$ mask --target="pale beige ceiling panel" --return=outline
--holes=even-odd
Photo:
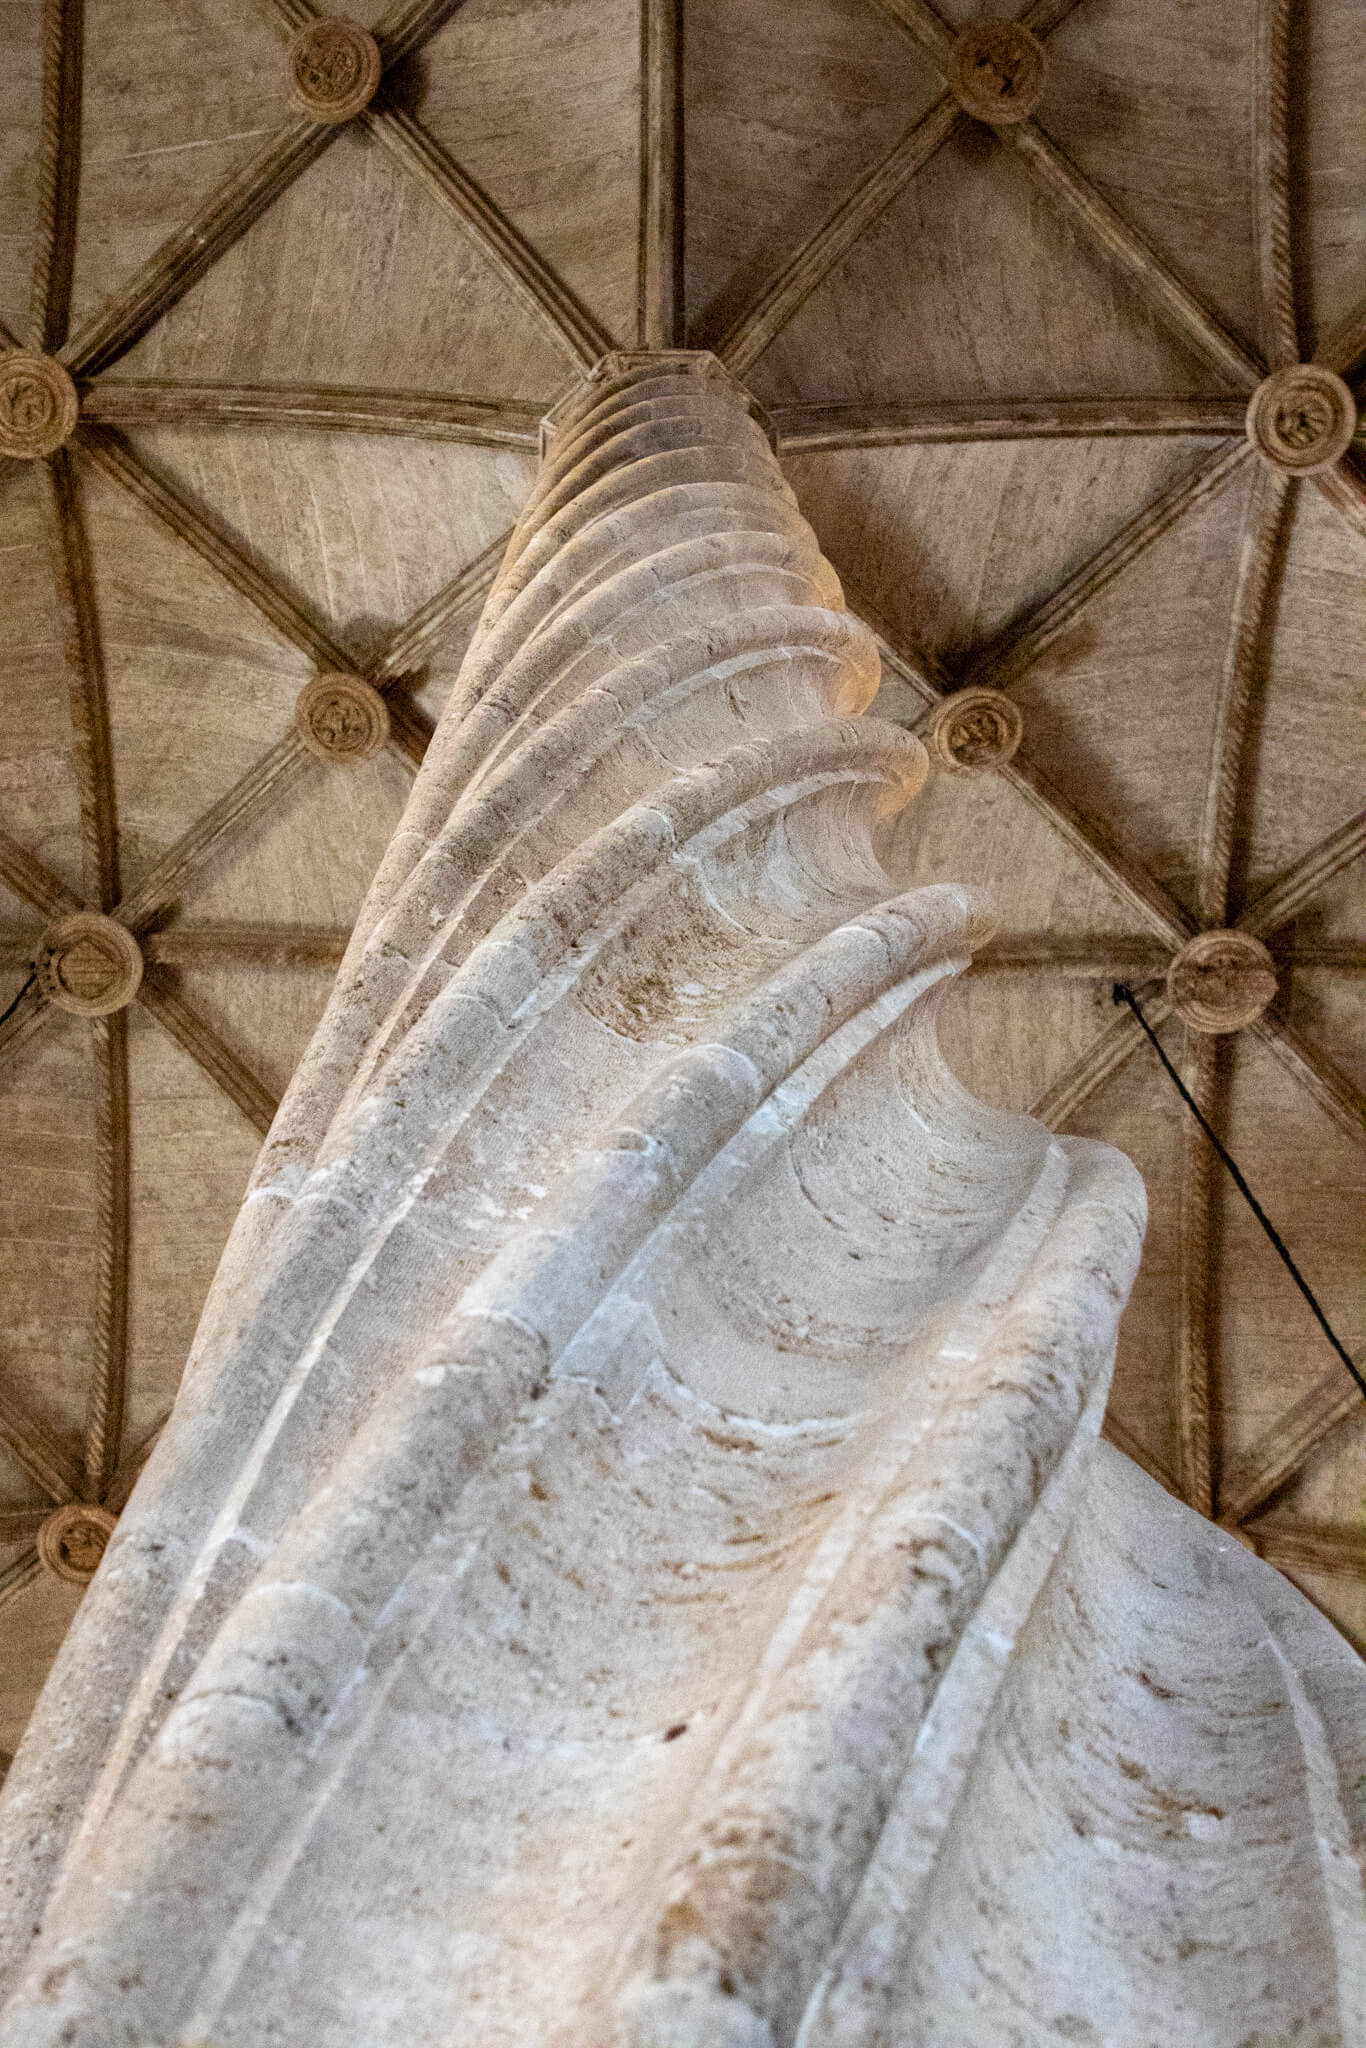
[[[0,555],[5,587],[5,631],[0,636],[0,821],[5,831],[71,889],[81,888],[80,806],[73,761],[69,675],[52,553],[49,479],[45,471],[14,463],[0,479]]]
[[[203,951],[185,950],[172,969],[176,985],[196,1010],[234,1049],[273,1097],[281,1096],[325,1007],[346,935],[345,927],[307,928],[303,936],[294,936],[295,958],[287,958],[294,927],[280,925],[278,944],[282,957],[236,957],[229,945],[214,948],[212,926],[204,935]],[[331,958],[318,959],[328,929],[336,936]],[[184,930],[190,940],[204,927],[188,920]],[[262,947],[268,942],[270,926],[260,926]]]
[[[247,160],[290,118],[285,57],[288,38],[268,9],[203,4],[173,9],[160,0],[122,0],[87,7],[83,72],[80,218],[72,292],[73,325],[78,328]]]
[[[1284,579],[1268,653],[1264,701],[1259,722],[1258,771],[1248,824],[1247,875],[1253,894],[1319,840],[1359,812],[1366,796],[1362,767],[1366,743],[1366,541],[1311,484],[1300,485],[1289,533]]]
[[[1180,342],[1036,186],[1022,162],[985,129],[972,124],[946,142],[789,320],[749,375],[765,402],[866,399],[951,400],[1014,395],[1181,395],[1227,391],[1228,381]]]
[[[1228,328],[1255,348],[1260,337],[1255,268],[1254,107],[1257,30],[1257,0],[1148,0],[1139,16],[1129,0],[1086,0],[1050,38],[1049,86],[1038,116],[1045,131]]]
[[[1142,1171],[1148,1197],[1148,1225],[1139,1273],[1121,1326],[1109,1412],[1163,1480],[1178,1473],[1178,1367],[1182,1329],[1180,1190],[1186,1137],[1183,1109],[1150,1048],[1141,1044],[1127,1061],[1061,1128],[1070,1133],[1121,1145]],[[1178,1025],[1163,1032],[1164,1045],[1172,1057],[1181,1057],[1182,1031]]]
[[[1099,535],[1120,529],[1218,444],[1178,437],[998,441],[849,450],[789,457],[784,466],[826,552],[896,629],[955,673],[967,673],[997,633],[1023,619],[1095,553]]]
[[[142,1443],[167,1410],[175,1394],[207,1289],[259,1147],[261,1134],[183,1048],[138,1007],[129,1014],[131,1133],[131,1238],[125,1410],[120,1449],[122,1455]]]
[[[1152,929],[1136,908],[1063,838],[1055,826],[1022,791],[995,774],[952,775],[936,769],[919,797],[899,814],[892,833],[880,852],[897,885],[907,888],[937,881],[965,881],[983,888],[998,922],[999,948],[1007,948],[1013,940],[1050,938],[1076,950],[1081,940],[1092,941],[1103,977],[1108,940],[1148,940]]]
[[[51,1663],[74,1616],[84,1590],[81,1586],[64,1584],[45,1573],[17,1593],[6,1609],[6,1654],[0,1661],[0,1765],[14,1752]]]
[[[84,499],[103,649],[124,893],[137,887],[153,864],[290,729],[296,696],[312,671],[307,657],[289,643],[187,546],[116,485],[86,471]]]
[[[959,979],[945,995],[940,1020],[940,1044],[953,1071],[973,1095],[1009,1110],[1028,1111],[1065,1069],[1078,1060],[1113,1019],[1109,989],[1094,977],[1071,978],[1046,968],[995,969],[985,961]]]
[[[238,921],[350,927],[403,809],[412,781],[411,769],[389,749],[352,766],[308,765],[301,777],[271,802],[248,831],[238,834],[186,894],[181,909],[186,922]]]
[[[404,388],[551,399],[572,377],[572,360],[454,220],[369,135],[347,128],[117,365],[120,378],[164,378]]]
[[[1304,82],[1301,97],[1303,134],[1301,168],[1304,189],[1303,230],[1295,252],[1302,268],[1301,313],[1307,324],[1306,351],[1320,348],[1338,326],[1359,312],[1366,301],[1366,79],[1366,48],[1359,0],[1304,0],[1296,51]]]
[[[1283,973],[1283,994],[1279,1006],[1299,1034],[1329,1055],[1337,1067],[1366,1097],[1366,971],[1366,942],[1358,942],[1352,949],[1351,966],[1296,963]],[[1308,950],[1314,942],[1304,937],[1299,942]]]
[[[640,114],[637,42],[640,14],[638,0],[551,0],[511,9],[492,0],[467,0],[401,75],[397,91],[454,160],[473,177],[612,337],[631,343],[636,321]]]
[[[1071,629],[1053,643],[1011,691],[1023,710],[1031,754],[1072,801],[1120,835],[1128,851],[1182,901],[1193,907],[1203,809],[1238,566],[1244,476],[1235,477],[1217,497],[1192,511],[1101,593]]]
[[[362,666],[380,657],[394,632],[511,527],[524,501],[535,467],[534,451],[361,434],[159,427],[129,436],[136,450],[197,504]]]
[[[1228,1106],[1227,1143],[1348,1351],[1357,1356],[1366,1344],[1366,1273],[1360,1252],[1366,1241],[1366,1145],[1329,1115],[1265,1044],[1242,1033],[1237,1042]],[[1229,1448],[1235,1456],[1259,1441],[1317,1382],[1339,1376],[1349,1396],[1351,1384],[1302,1298],[1244,1203],[1231,1189],[1221,1198],[1224,1271],[1235,1278],[1224,1288],[1219,1320],[1219,1373]]]
[[[28,314],[38,203],[36,152],[42,97],[41,8],[11,6],[4,12],[4,61],[0,65],[0,316],[13,331],[23,327]]]
[[[942,88],[909,34],[872,0],[791,0],[779,9],[764,0],[700,0],[688,8],[685,47],[689,147],[686,268],[688,302],[697,345],[714,343],[832,209],[839,205],[924,113]]]
[[[79,1466],[93,1342],[97,1272],[95,1233],[97,1179],[94,1153],[98,1078],[86,1021],[49,1009],[40,1030],[22,1044],[5,1049],[0,1108],[0,1297],[6,1307],[0,1345],[0,1391],[9,1407],[32,1420],[66,1457]],[[13,1453],[0,1442],[0,1466],[12,1477]]]

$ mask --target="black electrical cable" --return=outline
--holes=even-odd
[[[1218,1155],[1307,1302],[1326,1336],[1362,1393],[1366,1396],[1366,1379],[1333,1330],[1327,1318],[1280,1236],[1257,1200],[1236,1163],[1223,1145],[1182,1080],[1147,1020],[1131,988],[1121,983],[1114,983],[1112,991],[1112,1002],[1127,1005],[1149,1039],[1178,1091]]]
[[[0,1027],[4,1024],[15,1011],[36,980],[36,968],[30,972],[27,979],[13,1000],[0,1016]]]

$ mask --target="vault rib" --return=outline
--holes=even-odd
[[[75,247],[81,140],[81,90],[84,0],[44,0],[42,27],[42,113],[37,159],[38,223],[31,283],[28,329],[32,348],[52,354],[66,341]]]
[[[291,924],[275,926],[228,922],[176,927],[146,935],[144,953],[149,962],[172,964],[220,964],[231,961],[268,965],[333,967],[340,962],[351,934],[343,927]]]
[[[1360,304],[1327,335],[1315,352],[1314,360],[1334,370],[1345,378],[1349,378],[1359,368],[1366,351],[1366,299]]]
[[[1185,516],[1223,490],[1251,457],[1245,440],[1222,444],[1160,493],[1059,587],[1023,618],[1011,623],[968,664],[968,682],[1003,690],[1023,675],[1115,580]]]
[[[93,1331],[93,1354],[84,1451],[84,1498],[101,1500],[121,1440],[126,1382],[131,1192],[130,1126],[127,1012],[91,1018],[92,1043],[98,1071],[95,1138],[97,1287]]]
[[[81,1496],[81,1475],[76,1467],[36,1421],[25,1413],[0,1386],[0,1440],[26,1472],[56,1505]]]
[[[114,430],[106,428],[81,436],[80,452],[97,470],[124,489],[170,532],[187,545],[288,640],[324,670],[351,670],[355,665],[320,624],[306,615],[285,592],[193,506],[137,458]]]
[[[1253,1028],[1260,1039],[1341,1130],[1361,1144],[1366,1144],[1366,1098],[1327,1056],[1309,1043],[1283,1018],[1272,1011],[1259,1018]]]
[[[1366,1554],[1358,1533],[1289,1518],[1266,1519],[1241,1533],[1263,1560],[1286,1572],[1311,1571],[1358,1581],[1366,1580]]]
[[[683,345],[686,322],[683,294],[683,189],[681,63],[683,27],[680,0],[641,0],[641,113],[637,309],[637,341],[642,348],[663,350]]]
[[[1303,854],[1238,920],[1238,929],[1263,939],[1298,916],[1303,907],[1366,852],[1366,809],[1362,810]]]
[[[1107,1410],[1103,1426],[1103,1435],[1169,1493],[1179,1498],[1180,1491],[1175,1480],[1134,1434],[1111,1410]]]
[[[615,345],[609,333],[574,295],[495,203],[414,117],[400,109],[367,109],[358,117],[364,128],[382,144],[438,205],[466,231],[507,283],[544,324],[580,367],[586,370]]]
[[[393,635],[378,662],[367,672],[377,688],[383,690],[426,660],[439,648],[445,635],[482,605],[503,560],[511,535],[505,532],[430,599]]]
[[[1177,1357],[1177,1410],[1180,1492],[1189,1505],[1208,1518],[1214,1513],[1215,1487],[1212,1448],[1212,1362],[1218,1341],[1212,1267],[1215,1152],[1198,1124],[1189,1116],[1183,1118],[1179,1215],[1179,1262],[1180,1314]],[[1203,1115],[1213,1123],[1220,1091],[1220,1052],[1216,1037],[1187,1030],[1187,1084]]]
[[[1293,479],[1258,462],[1244,520],[1238,574],[1202,820],[1199,857],[1198,898],[1202,919],[1211,926],[1224,927],[1231,914],[1234,834],[1245,792],[1245,759],[1256,691],[1263,678],[1265,650],[1284,563],[1283,545],[1294,500]]]
[[[274,425],[295,429],[409,436],[474,445],[536,448],[543,405],[536,401],[483,399],[463,394],[302,385],[236,384],[105,378],[97,380],[81,403],[85,423],[117,427],[191,423],[204,426],[257,428]]]
[[[1292,0],[1259,0],[1256,34],[1256,92],[1254,117],[1255,195],[1258,248],[1258,283],[1263,349],[1272,370],[1300,362],[1291,239],[1288,135],[1289,119],[1290,21]]]
[[[1249,391],[1262,380],[1261,365],[1092,185],[1031,118],[996,133],[1017,152],[1037,182],[1174,331],[1235,384]]]
[[[0,1572],[0,1610],[6,1606],[23,1591],[40,1577],[42,1568],[35,1548],[29,1548]]]
[[[209,199],[193,218],[175,231],[115,296],[101,307],[60,350],[60,360],[74,377],[92,377],[132,347],[183,296],[327,147],[341,129],[296,116],[287,121]]]
[[[255,823],[264,811],[314,765],[292,732],[272,748],[170,847],[139,885],[117,907],[118,918],[137,933],[170,908],[178,894],[228,843]]]
[[[1080,1057],[1035,1100],[1029,1113],[1056,1131],[1063,1128],[1126,1062],[1144,1041],[1144,1035],[1132,1013],[1125,1010]],[[1172,1012],[1163,995],[1148,1003],[1146,1016],[1156,1030]]]
[[[76,480],[68,451],[60,448],[48,464],[56,592],[63,614],[64,657],[69,676],[73,747],[81,815],[83,880],[88,905],[106,912],[118,898],[119,882],[115,799],[105,671],[91,562]]]
[[[153,970],[144,976],[137,999],[160,1026],[186,1051],[263,1136],[269,1130],[278,1103],[261,1082],[192,1006]]]
[[[1008,399],[913,402],[887,401],[786,405],[769,408],[782,456],[856,448],[1070,437],[1241,435],[1246,407],[1240,401],[1208,398],[1150,397],[1099,399],[1039,396]]]
[[[82,907],[79,897],[16,841],[0,828],[0,880],[17,896],[51,920],[78,911]]]
[[[1295,1476],[1311,1457],[1344,1421],[1361,1413],[1361,1395],[1352,1380],[1339,1366],[1324,1374],[1297,1402],[1274,1422],[1270,1429],[1229,1467],[1222,1490],[1221,1517],[1229,1527],[1241,1524]]]

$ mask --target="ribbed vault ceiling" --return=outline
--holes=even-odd
[[[1152,1231],[1122,1340],[1109,1429],[1169,1486],[1236,1526],[1360,1642],[1366,1638],[1366,1408],[1253,1223],[1225,1187],[1111,984],[1130,979],[1353,1351],[1365,1341],[1362,992],[1366,958],[1366,474],[1353,451],[1305,476],[1260,460],[1243,430],[1248,398],[1270,371],[1311,359],[1352,381],[1366,357],[1366,48],[1353,0],[1040,0],[1023,15],[1048,51],[1035,114],[987,126],[946,90],[962,8],[905,0],[683,1],[529,0],[418,0],[368,12],[386,69],[375,99],[350,121],[317,121],[291,100],[287,51],[313,17],[307,0],[52,0],[0,16],[0,345],[56,356],[80,395],[76,429],[49,457],[0,460],[7,625],[0,639],[0,1001],[25,988],[45,930],[82,909],[112,916],[139,939],[143,978],[126,1008],[75,1016],[34,981],[0,1031],[6,1321],[0,1353],[0,1746],[12,1749],[81,1589],[39,1564],[38,1529],[70,1500],[121,1508],[166,1409],[258,1141],[308,1036],[533,471],[540,416],[610,347],[714,347],[763,403],[797,496],[886,655],[882,710],[913,723],[965,685],[1007,692],[1023,716],[1023,745],[1003,769],[935,775],[886,848],[897,881],[978,879],[995,898],[1001,931],[947,1006],[945,1048],[976,1092],[1125,1147],[1148,1179]],[[1230,926],[1267,943],[1278,994],[1255,1023],[1219,1038],[1189,1032],[1166,1001],[1167,963],[1197,932]],[[386,702],[388,739],[338,759],[294,717],[301,689],[335,671],[364,676]],[[18,446],[43,394],[11,365],[0,412]]]

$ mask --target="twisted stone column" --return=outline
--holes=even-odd
[[[281,1111],[215,1286],[176,1411],[73,1629],[5,1794],[10,2047],[220,2048],[767,2048],[1129,2037],[1055,2032],[1027,1968],[1057,1929],[1030,1913],[1032,1803],[1077,1779],[1079,1808],[1140,1781],[1061,1732],[1063,1696],[1089,1732],[1113,1585],[1142,1625],[1148,1580],[1121,1583],[1107,1531],[1135,1486],[1140,1521],[1157,1489],[1092,1457],[1119,1312],[1139,1254],[1143,1191],[1119,1155],[972,1102],[937,1057],[934,1004],[984,926],[966,889],[896,891],[876,859],[878,826],[920,788],[927,760],[914,737],[861,717],[879,680],[875,644],[848,612],[743,394],[708,356],[609,357],[556,421],[540,476],[318,1034]],[[1012,1889],[982,1944],[980,1851],[997,1828]],[[1092,2028],[1084,2000],[1108,1927],[1080,1936],[1067,2022]],[[1093,1856],[1047,1837],[1059,1886],[1093,1897]],[[1315,1896],[1306,1998],[1339,1955]],[[1274,1575],[1240,1554],[1226,1568],[1249,1615]],[[1169,1507],[1181,1555],[1224,1541]],[[1157,1710],[1141,1770],[1158,1769],[1167,1721]],[[1174,1697],[1155,1646],[1151,1698]]]

